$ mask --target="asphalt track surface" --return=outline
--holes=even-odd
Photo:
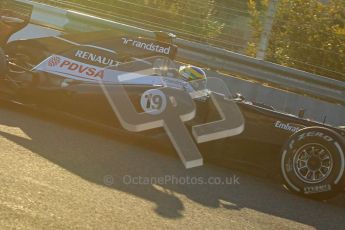
[[[154,142],[147,140],[134,140],[127,136],[110,136],[70,126],[66,123],[0,106],[0,229],[178,229],[186,228],[191,229],[345,229],[345,194],[327,202],[319,202],[305,199],[288,193],[279,185],[265,178],[252,176],[239,172],[210,165],[188,170],[184,168],[178,157],[173,154],[166,154],[153,146]],[[197,183],[190,178],[202,178],[203,183]],[[219,182],[208,178],[217,178],[226,184],[213,184]]]

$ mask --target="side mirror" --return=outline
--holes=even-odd
[[[304,118],[305,113],[305,109],[303,108],[302,107],[299,111],[298,116],[300,118]]]
[[[0,19],[0,21],[11,26],[11,25],[14,26],[20,26],[24,24],[26,22],[22,19],[13,17],[1,16]]]
[[[245,100],[245,97],[240,93],[236,93],[235,96],[235,98],[240,100],[243,101]]]

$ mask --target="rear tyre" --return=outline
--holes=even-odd
[[[283,147],[281,153],[281,172],[284,182],[284,183],[288,190],[311,199],[325,200],[335,196],[344,189],[345,179],[345,157],[344,153],[345,145],[344,137],[332,130],[322,127],[310,127],[301,130],[292,135]]]
[[[21,42],[15,42],[17,41],[10,43],[5,47],[5,51],[9,58],[10,62],[14,64],[15,65],[9,65],[9,73],[13,75],[24,74],[28,72],[30,70],[37,64],[38,64],[41,57],[40,53],[41,53],[42,48],[33,46],[30,46],[30,44],[26,44]]]
[[[5,51],[8,57],[10,62],[8,66],[8,76],[10,77],[20,85],[23,86],[32,85],[36,85],[40,82],[42,77],[40,73],[33,74],[31,71],[33,68],[46,58],[48,54],[45,49],[41,46],[35,43],[27,43],[24,41],[15,41],[10,43],[5,47]]]

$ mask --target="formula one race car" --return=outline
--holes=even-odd
[[[104,126],[117,132],[120,128],[138,132],[157,138],[170,138],[186,167],[202,165],[198,150],[191,136],[193,135],[196,142],[216,149],[218,153],[211,152],[213,157],[217,155],[224,161],[233,156],[227,152],[230,146],[243,142],[281,148],[265,159],[263,151],[253,158],[255,164],[261,164],[258,158],[264,159],[279,166],[284,183],[290,191],[310,198],[327,199],[344,190],[345,184],[345,130],[340,127],[333,127],[303,118],[301,113],[299,117],[276,111],[271,106],[247,101],[239,95],[233,95],[220,79],[202,78],[195,80],[186,80],[180,77],[184,66],[173,61],[178,48],[172,42],[171,36],[163,33],[157,33],[157,39],[130,36],[113,31],[103,31],[62,35],[57,37],[49,37],[14,41],[7,43],[9,36],[27,25],[28,20],[24,17],[2,12],[0,25],[0,96],[2,100],[11,101],[42,110],[52,111]],[[198,68],[190,70],[192,75],[205,74]],[[242,156],[248,153],[241,152],[241,157],[234,155],[243,162],[252,160]],[[183,128],[185,121],[188,128]]]

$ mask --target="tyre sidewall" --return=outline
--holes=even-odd
[[[281,162],[281,170],[283,178],[288,189],[296,193],[313,198],[318,197],[325,197],[330,196],[344,188],[345,179],[344,175],[345,171],[345,164],[344,151],[345,145],[343,137],[337,133],[329,129],[321,127],[309,127],[301,130],[291,136],[282,149]],[[315,144],[327,149],[331,154],[333,162],[333,166],[328,177],[321,181],[316,183],[308,183],[300,179],[295,172],[294,163],[294,158],[300,148],[309,144]]]

